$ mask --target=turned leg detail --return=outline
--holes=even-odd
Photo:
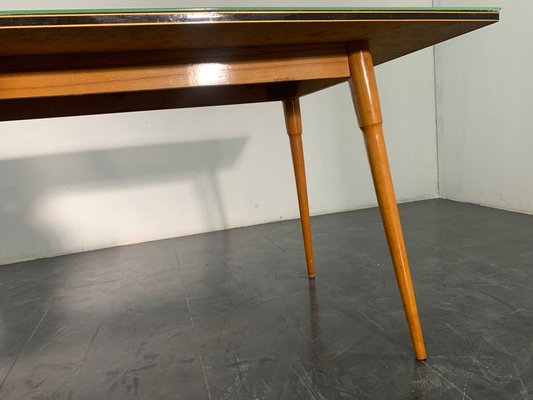
[[[382,128],[382,118],[372,58],[368,43],[364,40],[347,44],[347,52],[351,78],[350,80],[354,104],[360,128],[362,129],[379,207],[402,301],[407,320],[416,359],[421,360],[426,359],[426,353],[407,256],[390,170]]]
[[[299,99],[295,97],[283,100],[283,106],[287,131],[289,138],[296,184],[300,215],[301,224],[307,265],[308,275],[311,278],[315,277],[315,272],[312,248],[312,240],[308,200],[303,149],[302,142],[302,126]]]

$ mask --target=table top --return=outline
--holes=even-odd
[[[375,63],[379,64],[400,56],[499,21],[499,8],[457,8],[217,8],[171,9],[0,11],[0,56],[100,52],[236,47],[251,46],[346,42],[362,39],[369,40],[374,54]]]
[[[196,9],[63,10],[51,11],[0,11],[0,121],[6,120],[242,103],[279,100],[293,96],[303,96],[347,80],[350,75],[346,54],[346,43],[361,40],[368,41],[376,65],[499,21],[499,8],[300,8],[203,8]]]
[[[378,15],[402,13],[423,18],[429,13],[455,13],[459,15],[464,15],[470,13],[497,12],[501,9],[497,7],[355,7],[242,7],[238,8],[232,7],[201,7],[197,8],[139,8],[117,9],[75,9],[53,10],[22,10],[0,11],[0,16],[33,17],[37,16],[46,17],[65,17],[69,16],[82,17],[95,17],[112,16],[118,21],[121,17],[126,19],[134,15],[137,18],[129,18],[138,23],[154,21],[149,18],[155,15],[165,16],[171,22],[176,22],[175,18],[179,17],[183,21],[195,22],[209,16],[227,20],[246,20],[307,19],[311,16],[321,19],[323,18],[330,19],[352,18],[358,14]],[[100,23],[108,23],[111,21],[102,19]],[[164,18],[157,22],[166,22]]]

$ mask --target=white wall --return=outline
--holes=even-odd
[[[497,1],[469,0],[468,5],[477,6],[503,6],[500,23],[436,47],[436,64],[440,193],[442,197],[528,213],[533,213],[533,47],[533,2],[529,0]],[[435,5],[462,6],[465,1],[437,1]]]
[[[0,264],[21,260],[140,242],[297,217],[298,212],[290,154],[280,103],[147,112],[0,123]],[[433,50],[429,49],[377,68],[385,118],[385,128],[397,194],[400,201],[437,197],[437,176],[433,60]],[[360,133],[358,129],[347,85],[341,85],[303,99],[304,141],[311,211],[320,214],[372,206],[376,204]],[[1,7],[14,9],[126,7],[171,7],[179,4],[174,1],[20,0]],[[232,1],[215,3],[248,6],[284,5],[283,1],[273,2]],[[213,1],[180,1],[179,6],[212,6]],[[339,6],[364,6],[368,1],[336,1]],[[404,1],[401,5],[430,6],[432,1]],[[324,5],[323,1],[292,1],[291,5]],[[396,5],[396,1],[383,1],[372,4],[377,6]]]

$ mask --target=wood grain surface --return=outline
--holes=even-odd
[[[343,44],[324,45],[274,46],[240,48],[183,50],[179,51],[99,54],[14,57],[5,59],[0,68],[0,99],[4,99],[123,92],[143,90],[154,90],[212,86],[253,84],[275,82],[338,78],[348,78],[349,72]]]

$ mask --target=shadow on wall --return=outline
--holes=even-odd
[[[54,255],[65,251],[62,245],[62,237],[50,227],[44,227],[36,220],[36,205],[48,194],[59,189],[70,190],[87,186],[92,189],[111,186],[121,186],[133,187],[156,182],[179,180],[190,181],[195,187],[203,217],[206,222],[215,217],[223,228],[227,226],[225,209],[216,176],[217,172],[232,165],[238,157],[245,145],[247,138],[234,138],[229,139],[192,142],[172,143],[114,149],[98,150],[15,159],[0,160],[0,222],[3,232],[0,238],[0,265],[20,260]]]

